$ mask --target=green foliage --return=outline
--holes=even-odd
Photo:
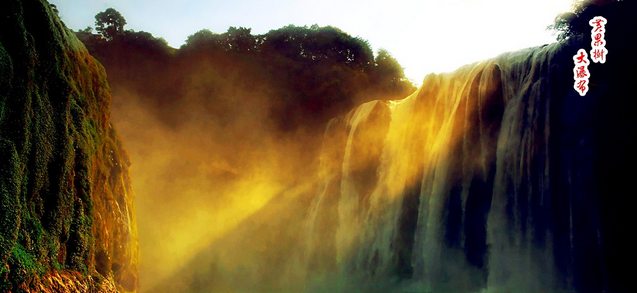
[[[11,60],[8,54],[0,42],[0,124],[2,123],[2,119],[4,115],[4,107],[5,101],[8,92],[11,87],[11,83],[13,75],[13,68]]]
[[[158,39],[147,33],[126,31],[118,38],[110,42],[94,39],[85,41],[87,48],[106,68],[114,91],[124,88],[146,99],[150,106],[164,104],[178,105],[192,89],[184,85],[183,77],[195,74],[194,67],[212,74],[196,74],[210,80],[200,89],[211,103],[210,115],[217,117],[220,123],[231,123],[232,103],[225,105],[223,92],[232,92],[241,87],[253,92],[257,96],[277,96],[277,100],[272,102],[271,117],[284,131],[307,127],[322,128],[329,118],[342,114],[357,104],[374,99],[389,99],[404,98],[416,89],[405,79],[403,69],[387,51],[380,51],[380,58],[375,58],[369,42],[359,37],[354,37],[335,27],[301,26],[289,25],[262,35],[251,35],[251,28],[233,27],[220,34],[204,29],[189,36],[183,46],[175,53]],[[177,122],[184,115],[166,113],[162,120],[170,124]],[[257,88],[268,92],[256,92]]]
[[[91,239],[90,230],[90,224],[92,221],[85,213],[85,209],[81,199],[77,199],[76,209],[74,213],[74,217],[70,226],[71,228],[68,249],[69,266],[85,274],[89,273],[89,269],[87,265],[91,263],[90,254]]]
[[[56,15],[57,16],[59,17],[59,11],[56,5],[54,4],[50,4],[50,6],[52,10]]]
[[[226,38],[225,43],[227,46],[227,51],[242,52],[248,52],[257,50],[257,48],[254,36],[251,35],[251,28],[240,27],[238,28],[231,26],[228,30],[225,35]]]
[[[2,290],[2,292],[6,292],[12,289],[13,285],[11,283],[8,278],[10,271],[10,270],[4,266],[4,265],[0,267],[0,290]]]
[[[35,0],[23,5],[19,0],[8,0],[0,3],[0,63],[0,209],[0,288],[13,291],[35,274],[42,274],[51,269],[71,269],[87,274],[94,273],[93,248],[96,244],[93,218],[96,200],[107,201],[100,197],[102,190],[93,188],[95,178],[108,178],[111,170],[106,167],[94,168],[95,164],[108,165],[99,159],[103,150],[107,131],[110,96],[103,69],[68,31],[45,1]],[[130,43],[156,40],[148,33],[131,33],[134,37],[121,39]],[[105,25],[117,26],[126,22],[108,23],[104,21]],[[91,35],[91,30],[87,28],[80,33]],[[3,281],[7,273],[10,283]],[[166,41],[157,40],[164,47]],[[103,220],[111,218],[104,213]]]
[[[292,59],[308,59],[318,62],[326,62],[352,65],[363,71],[369,68],[373,63],[373,53],[367,41],[360,38],[354,38],[337,28],[331,26],[321,27],[314,25],[309,28],[290,25],[277,30],[272,30],[262,37],[264,41],[260,46],[262,51],[266,54],[278,53]]]
[[[21,208],[20,202],[18,197],[20,181],[19,174],[19,161],[13,143],[4,139],[0,138],[0,208],[2,212],[0,215],[0,267],[4,267],[6,260],[13,248],[17,239],[21,218],[19,212]]]
[[[404,70],[397,61],[388,51],[384,49],[380,49],[377,54],[375,61],[379,73],[382,75],[394,78],[404,78]]]
[[[148,54],[169,54],[170,50],[167,43],[165,39],[161,38],[156,38],[150,33],[143,31],[136,32],[131,30],[130,31],[126,31],[116,40],[117,46],[142,49],[143,50],[148,50]]]
[[[390,92],[402,92],[409,91],[411,85],[407,80],[404,74],[404,70],[393,56],[385,49],[380,49],[375,60],[375,73],[381,89],[382,90]]]
[[[226,40],[225,36],[218,34],[214,33],[207,29],[203,29],[187,37],[185,44],[181,48],[182,51],[191,49],[189,50],[211,51],[224,50],[224,43]]]
[[[86,28],[82,30],[78,30],[75,34],[80,41],[85,44],[90,43],[105,42],[105,40],[102,35],[97,34],[93,34],[93,28],[89,26],[86,27]]]
[[[21,284],[27,280],[31,275],[36,274],[41,274],[45,272],[45,268],[31,251],[22,246],[21,244],[17,243],[12,251],[8,261],[10,269],[9,276],[9,280],[15,285]]]
[[[92,33],[93,29],[93,27],[89,26],[85,27],[87,28],[78,31],[78,32],[83,33]]]
[[[127,23],[124,17],[116,10],[112,8],[109,8],[104,11],[96,14],[95,19],[95,23],[97,32],[103,35],[106,40],[110,41],[122,34],[124,31],[124,27]]]

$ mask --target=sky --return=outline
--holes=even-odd
[[[126,29],[151,32],[155,37],[163,37],[172,47],[179,48],[189,35],[205,28],[217,33],[223,33],[231,26],[252,28],[252,34],[260,34],[291,24],[299,26],[317,24],[321,26],[331,25],[337,27],[353,36],[368,40],[374,51],[383,48],[389,51],[405,69],[406,76],[419,86],[426,74],[452,71],[460,66],[496,56],[501,53],[554,42],[554,33],[546,30],[546,26],[552,23],[557,14],[569,10],[572,0],[383,0],[276,0],[272,1],[238,0],[222,1],[210,0],[49,0],[59,8],[61,18],[69,28],[76,30],[95,25],[94,15],[110,7],[119,11],[127,21]]]

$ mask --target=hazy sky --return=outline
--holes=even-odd
[[[395,0],[388,1],[374,0],[276,0],[266,1],[246,0],[214,1],[206,0],[50,0],[59,7],[61,18],[69,27],[76,30],[94,25],[94,15],[110,6],[121,12],[128,22],[126,29],[142,30],[166,39],[170,45],[179,48],[188,36],[205,27],[216,33],[224,33],[229,26],[251,27],[253,34],[259,34],[291,24],[304,25],[336,26],[353,36],[359,36],[369,41],[375,51],[381,48],[387,49],[405,69],[405,74],[419,85],[427,73],[451,71],[460,66],[509,51],[553,42],[556,38],[544,29],[552,22],[557,14],[569,9],[571,0]]]

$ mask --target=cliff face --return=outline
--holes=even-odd
[[[358,107],[346,117],[333,120],[327,130],[321,163],[321,184],[312,204],[308,225],[307,260],[309,291],[382,292],[397,290],[420,292],[553,292],[627,292],[630,276],[622,268],[622,260],[632,250],[626,238],[631,209],[623,200],[630,193],[632,173],[622,167],[636,164],[635,147],[637,121],[634,117],[635,95],[631,87],[636,63],[629,53],[636,43],[630,38],[637,30],[630,18],[621,12],[631,6],[620,2],[621,9],[598,11],[607,18],[608,61],[604,64],[591,64],[590,92],[582,98],[573,88],[573,56],[580,47],[590,51],[590,39],[572,38],[568,41],[504,54],[492,59],[465,66],[451,73],[428,75],[417,92],[398,103],[371,102]]]
[[[135,291],[137,284],[137,234],[133,206],[133,195],[128,168],[130,164],[128,157],[109,121],[110,94],[104,69],[55,15],[45,0],[7,0],[0,3],[0,116],[0,199],[1,203],[0,228],[0,288],[14,292],[92,291],[99,292]]]

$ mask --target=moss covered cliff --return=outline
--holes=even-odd
[[[136,291],[137,283],[137,234],[133,206],[133,195],[128,168],[129,159],[109,121],[110,93],[104,69],[57,17],[47,2],[42,0],[3,0],[0,5],[0,107],[0,290],[15,292],[45,292],[49,291],[92,292]]]

